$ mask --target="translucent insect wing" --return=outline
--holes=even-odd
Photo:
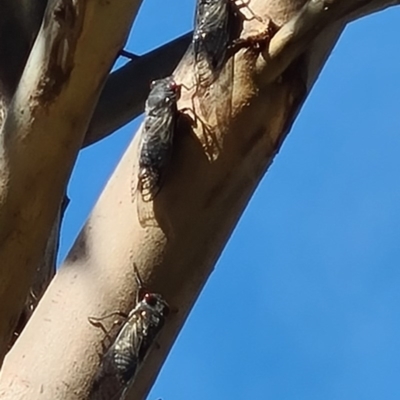
[[[209,87],[216,78],[225,60],[225,56],[229,39],[229,6],[226,0],[199,0],[197,4],[195,19],[195,27],[193,37],[193,42],[194,62],[197,90],[201,92]]]
[[[233,59],[226,56],[230,39],[230,27],[233,14],[229,0],[219,0],[215,1],[199,0],[196,15],[196,27],[193,41],[195,74],[197,87],[196,94],[200,118],[203,122],[204,142],[205,151],[211,161],[217,158],[221,150],[223,134],[227,128],[227,123],[231,115],[233,83]]]
[[[135,196],[139,220],[142,225],[151,225],[151,221],[154,221],[154,215],[153,206],[151,202],[157,195],[163,183],[168,165],[171,157],[177,110],[176,102],[179,97],[179,92],[172,78],[170,77],[155,81],[151,91],[146,102],[146,115],[143,128],[140,134],[138,172],[136,181]]]
[[[148,354],[150,349],[155,342],[158,335],[164,325],[164,318],[163,311],[166,307],[168,310],[168,306],[161,296],[152,294],[157,297],[157,307],[153,308],[148,306],[142,301],[132,313],[132,319],[129,320],[132,324],[123,339],[131,343],[132,357],[131,363],[135,365],[135,370],[130,371],[131,377],[127,374],[125,375],[128,380],[122,397],[124,399],[129,388],[133,383],[137,372],[141,366]]]
[[[98,372],[95,379],[94,388],[89,398],[92,400],[103,400],[110,399],[114,400],[124,398],[127,388],[131,385],[135,378],[136,374],[148,353],[157,336],[164,324],[164,320],[163,316],[141,301],[131,312],[126,322],[121,329],[114,342],[104,356]]]

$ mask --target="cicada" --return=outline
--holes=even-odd
[[[103,356],[101,364],[95,378],[90,394],[89,399],[94,400],[114,400],[124,398],[127,388],[131,385],[162,328],[169,313],[169,305],[160,294],[146,291],[143,291],[143,285],[137,270],[135,270],[141,294],[140,299],[125,320],[112,344]],[[107,317],[101,318],[93,318],[89,319],[92,324],[99,325],[99,321]]]
[[[194,30],[191,44],[175,73],[176,77],[185,72],[189,64],[192,68],[193,74],[192,82],[187,86],[191,91],[193,87],[192,108],[193,113],[192,117],[200,128],[201,133],[199,136],[209,161],[216,161],[221,151],[224,136],[229,127],[231,118],[232,104],[234,61],[234,55],[237,50],[244,47],[251,47],[265,39],[265,35],[257,35],[257,39],[252,38],[240,39],[240,35],[244,19],[249,19],[241,12],[241,8],[246,7],[253,18],[261,22],[263,20],[255,15],[245,2],[230,0],[198,0],[195,13]]]
[[[195,111],[201,122],[204,134],[204,147],[209,159],[214,160],[218,157],[222,144],[222,136],[231,113],[231,108],[233,84],[233,58],[228,56],[228,47],[232,39],[235,16],[231,0],[198,0],[195,15],[194,31],[192,40],[193,70],[195,93],[199,111]]]
[[[154,199],[160,190],[165,178],[166,172],[171,158],[177,117],[177,102],[180,96],[180,88],[171,76],[160,80],[153,81],[151,85],[151,89],[145,104],[145,117],[143,126],[140,132],[139,144],[138,171],[137,175],[134,180],[133,193],[136,198],[139,220],[142,225],[151,218],[151,212],[149,203]]]

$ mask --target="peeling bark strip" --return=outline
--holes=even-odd
[[[84,1],[78,1],[74,4],[73,0],[58,0],[48,7],[45,14],[43,24],[43,28],[46,33],[45,40],[45,47],[50,49],[47,66],[45,66],[42,75],[41,80],[38,86],[37,101],[42,102],[44,106],[50,103],[57,97],[68,80],[74,66],[74,56],[77,43],[83,24],[84,9],[80,10],[84,5]]]

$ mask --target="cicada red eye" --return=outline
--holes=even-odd
[[[176,97],[177,101],[178,100],[180,96],[181,90],[182,85],[177,83],[174,81],[173,80],[170,84],[170,89],[175,93]]]
[[[175,81],[171,81],[169,86],[171,91],[176,92],[174,93],[179,93],[181,88],[181,85],[176,83]]]
[[[157,302],[157,298],[152,294],[150,293],[146,293],[144,296],[144,301],[150,306],[155,306]]]

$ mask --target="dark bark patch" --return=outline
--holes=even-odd
[[[88,243],[87,243],[89,236],[90,232],[87,231],[91,229],[89,227],[85,226],[82,230],[80,234],[73,247],[67,256],[65,261],[68,262],[75,263],[79,260],[83,261],[88,259],[89,253],[88,255],[89,250]]]
[[[48,57],[47,64],[43,71],[42,78],[38,86],[37,98],[43,106],[48,105],[58,96],[69,79],[74,66],[74,57],[77,41],[82,28],[82,19],[78,15],[83,15],[82,10],[77,10],[71,0],[59,0],[54,6],[47,10],[44,20],[42,35],[44,35],[46,43],[45,47],[48,49]]]

